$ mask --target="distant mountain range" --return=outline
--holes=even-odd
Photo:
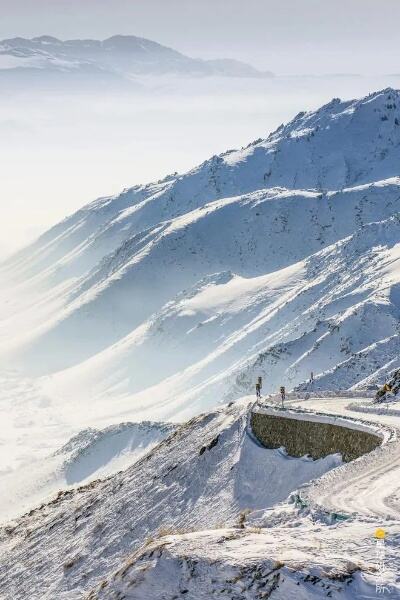
[[[99,199],[57,225],[2,266],[3,294],[9,288],[9,303],[4,303],[0,331],[2,364],[35,375],[50,375],[48,391],[71,402],[102,403],[114,398],[113,405],[135,407],[140,418],[156,417],[165,419],[199,412],[223,398],[233,399],[253,391],[255,376],[264,375],[264,392],[274,391],[281,383],[289,387],[306,384],[313,370],[314,386],[328,389],[373,386],[399,368],[400,330],[400,92],[388,89],[351,102],[336,99],[314,112],[300,113],[288,124],[242,149],[215,156],[184,175],[173,174],[161,181],[128,189],[116,196]]]
[[[52,36],[44,36],[27,39],[19,37],[0,41],[0,80],[17,81],[25,77],[38,78],[68,79],[73,78],[84,80],[113,80],[128,83],[143,75],[148,76],[175,75],[195,77],[203,77],[212,76],[256,78],[271,77],[273,73],[260,71],[245,63],[230,59],[203,60],[189,57],[175,50],[146,39],[133,36],[123,36],[117,35],[103,41],[95,40],[72,40],[62,41]]]

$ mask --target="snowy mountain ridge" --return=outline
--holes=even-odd
[[[215,156],[183,175],[174,174],[158,182],[126,189],[122,194],[97,200],[68,218],[48,232],[30,249],[29,256],[39,253],[37,265],[42,268],[62,255],[70,267],[77,260],[82,265],[72,272],[79,273],[93,266],[106,254],[118,248],[126,239],[162,221],[175,218],[216,199],[235,196],[266,188],[281,187],[285,189],[314,189],[322,193],[375,182],[398,176],[397,156],[400,137],[399,92],[388,89],[360,100],[344,102],[334,101],[311,113],[300,113],[287,126],[282,126],[267,138],[257,140],[245,148]],[[305,131],[312,131],[313,135],[299,135]]]
[[[241,77],[271,77],[272,73],[259,71],[247,64],[233,59],[224,59],[206,60],[191,58],[172,49],[150,40],[133,36],[116,35],[105,40],[61,40],[47,35],[28,39],[19,37],[0,41],[0,75],[4,77],[13,74],[22,77],[29,72],[43,77],[48,73],[57,73],[62,76],[81,72],[88,77],[98,76],[127,82],[141,75],[152,75],[157,76],[169,74],[193,77],[212,76]]]

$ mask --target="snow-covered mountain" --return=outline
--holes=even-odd
[[[376,592],[374,531],[382,522],[387,530],[385,583],[390,583],[392,598],[399,596],[399,413],[375,414],[376,405],[328,398],[306,400],[326,423],[340,413],[348,425],[378,434],[383,444],[367,455],[342,466],[339,454],[318,459],[288,457],[282,450],[267,450],[256,441],[250,427],[254,380],[263,375],[263,393],[275,391],[279,385],[306,390],[372,387],[399,370],[400,260],[400,92],[388,89],[351,102],[335,100],[313,113],[302,113],[265,139],[211,158],[187,173],[127,189],[117,196],[99,199],[64,220],[0,267],[0,362],[14,373],[0,376],[0,415],[12,461],[2,456],[2,515],[17,517],[0,530],[0,594],[7,600],[131,598],[135,600],[181,598],[277,598],[364,598]],[[36,462],[24,452],[28,438],[35,437]],[[144,420],[181,421],[191,419],[180,426],[138,422]],[[18,514],[34,502],[43,502],[20,518]],[[241,400],[216,408],[217,404],[244,396]]]
[[[381,380],[398,365],[400,250],[400,92],[388,88],[362,99],[342,102],[336,99],[314,112],[301,114],[264,139],[257,140],[244,148],[215,156],[183,175],[173,174],[160,181],[127,189],[117,196],[99,199],[61,222],[2,266],[3,286],[0,357],[4,365],[41,377],[45,393],[77,406],[83,401],[109,412],[109,398],[113,398],[114,414],[126,415],[127,406],[140,418],[180,419],[214,404],[221,398],[234,398],[252,391],[256,374],[264,375],[264,391],[273,391],[280,383],[292,388],[307,381],[313,370],[316,385],[332,388],[355,387],[375,375]]]
[[[271,77],[271,73],[259,71],[245,63],[230,59],[205,60],[188,57],[172,49],[149,40],[133,36],[117,35],[103,41],[89,39],[85,40],[71,40],[63,41],[50,36],[36,37],[32,39],[16,38],[0,41],[0,80],[12,81],[28,77],[53,77],[57,75],[67,81],[72,77],[80,78],[81,82],[99,79],[103,81],[130,81],[141,75],[153,75],[158,76],[167,74],[182,75],[194,77],[204,76],[251,77]]]

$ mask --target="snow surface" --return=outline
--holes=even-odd
[[[317,461],[290,458],[278,450],[267,450],[254,442],[247,429],[252,400],[246,399],[191,420],[124,472],[65,493],[0,530],[0,571],[3,598],[100,598],[172,598],[171,594],[185,595],[189,598],[262,598],[262,592],[272,592],[270,598],[364,598],[375,594],[377,561],[374,533],[379,525],[386,530],[384,584],[390,586],[391,597],[400,598],[400,583],[398,579],[400,525],[396,495],[398,488],[398,418],[364,417],[347,409],[348,399],[313,399],[305,402],[305,408],[338,416],[374,429],[378,426],[392,431],[379,449],[353,462],[341,465],[339,457],[333,455]],[[239,513],[248,508],[243,519]],[[24,566],[30,564],[28,577]]]
[[[376,588],[372,579],[358,573],[360,565],[349,556],[344,556],[337,560],[337,566],[333,567],[322,555],[311,571],[305,557],[310,548],[307,538],[322,549],[322,544],[318,537],[318,530],[311,527],[300,529],[304,539],[297,535],[297,530],[280,530],[279,544],[285,547],[284,552],[265,531],[252,532],[228,529],[177,536],[167,536],[158,542],[152,543],[115,573],[101,589],[97,589],[87,597],[91,600],[114,598],[117,593],[128,600],[144,600],[178,598],[183,595],[191,600],[218,598],[233,600],[271,598],[275,600],[311,600],[329,597],[346,600],[376,598]],[[371,542],[369,549],[372,556],[375,548]],[[276,559],[267,558],[266,552],[271,553]],[[291,543],[293,539],[296,543],[296,550]],[[395,591],[390,597],[398,598]]]

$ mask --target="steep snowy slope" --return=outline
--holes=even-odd
[[[126,471],[79,488],[59,493],[56,498],[0,529],[0,590],[4,600],[103,599],[119,598],[168,600],[182,596],[195,600],[217,597],[236,600],[333,598],[340,600],[363,599],[376,591],[378,557],[374,537],[377,526],[383,526],[386,533],[384,584],[390,587],[391,597],[400,598],[398,571],[400,560],[398,541],[400,535],[398,495],[399,447],[398,434],[400,420],[375,415],[363,421],[345,407],[349,399],[314,400],[305,404],[322,408],[326,413],[317,417],[329,422],[335,418],[335,411],[343,415],[342,424],[382,434],[382,446],[352,462],[342,465],[338,454],[314,461],[305,457],[293,459],[280,450],[268,450],[256,444],[248,424],[252,401],[246,398],[234,404],[192,419]]]
[[[321,475],[340,463],[340,456],[329,456],[317,461],[290,458],[279,450],[267,450],[255,444],[246,432],[248,399],[233,406],[198,417],[187,423],[126,471],[102,482],[98,481],[78,489],[60,493],[54,500],[0,530],[0,587],[3,600],[21,600],[29,597],[33,600],[82,599],[88,591],[119,568],[130,554],[141,546],[146,539],[171,531],[214,528],[238,524],[240,510],[247,509],[263,509],[282,500],[301,484]],[[25,564],[31,565],[27,573]]]
[[[290,341],[273,345],[263,352],[237,377],[237,390],[244,391],[254,381],[257,372],[263,373],[267,384],[271,380],[276,388],[281,380],[289,386],[307,378],[312,370],[316,377],[313,382],[300,385],[300,390],[347,389],[378,373],[381,378],[391,370],[398,359],[400,324],[400,306],[398,293],[400,278],[400,220],[398,215],[386,221],[370,224],[362,228],[352,236],[324,250],[309,259],[309,281],[315,284],[302,290],[303,305],[296,317],[301,319],[305,331]]]
[[[226,271],[206,278],[188,291],[183,292],[125,338],[89,360],[46,380],[45,389],[49,395],[60,394],[70,405],[89,396],[97,409],[106,411],[109,395],[114,397],[114,411],[123,413],[128,397],[142,418],[148,418],[155,410],[163,419],[181,417],[215,404],[215,395],[231,399],[252,392],[258,374],[264,377],[264,393],[272,392],[283,383],[289,388],[309,378],[311,370],[316,375],[315,389],[342,389],[350,387],[383,368],[393,369],[393,362],[398,360],[400,307],[396,291],[400,281],[400,230],[398,217],[365,226],[355,234],[291,266],[267,275],[245,278]]]
[[[53,298],[57,298],[57,287],[47,294],[46,306],[50,309],[46,321],[42,318],[36,331],[31,327],[41,313],[35,302],[23,315],[18,313],[3,324],[4,330],[17,329],[16,320],[23,331],[24,352],[18,342],[18,359],[11,353],[9,342],[5,350],[13,365],[17,361],[33,373],[44,374],[77,364],[126,336],[181,291],[198,284],[201,279],[211,274],[228,271],[245,278],[271,273],[304,259],[324,246],[350,234],[361,224],[388,218],[393,212],[400,196],[400,186],[398,178],[325,196],[317,193],[277,190],[266,190],[243,196],[215,201],[174,220],[162,222],[153,228],[136,235],[101,262],[98,268],[66,290],[64,310]],[[302,220],[309,223],[307,237],[297,225]]]

